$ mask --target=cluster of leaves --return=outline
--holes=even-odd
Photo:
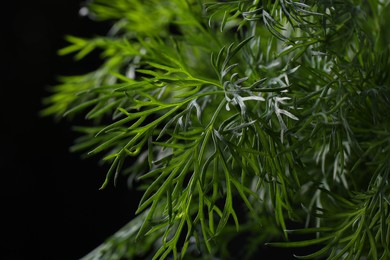
[[[75,128],[83,134],[72,148],[76,151],[88,151],[89,155],[100,154],[110,166],[103,187],[123,173],[140,182],[136,185],[145,192],[137,211],[138,216],[105,243],[88,255],[85,259],[115,259],[141,257],[151,253],[154,259],[194,257],[225,256],[230,252],[226,241],[250,230],[251,241],[240,256],[250,258],[256,247],[272,240],[279,240],[269,245],[284,247],[322,246],[320,250],[301,258],[323,257],[357,259],[364,257],[375,259],[390,259],[390,193],[389,182],[390,160],[390,31],[386,26],[390,19],[390,2],[381,0],[276,0],[242,0],[220,1],[178,0],[92,0],[87,6],[92,19],[112,21],[113,25],[108,35],[91,39],[68,37],[70,45],[61,50],[61,54],[75,53],[76,59],[81,59],[95,49],[99,49],[104,62],[99,69],[85,75],[61,78],[62,84],[55,87],[43,113],[69,116],[85,114],[85,126]],[[312,235],[310,240],[291,241],[289,233]],[[291,221],[303,224],[303,229],[288,230]]]

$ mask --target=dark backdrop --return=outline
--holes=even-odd
[[[1,117],[0,156],[2,229],[0,235],[6,250],[0,250],[0,259],[78,259],[96,247],[132,217],[137,200],[132,193],[127,191],[125,181],[119,182],[119,187],[115,188],[111,186],[102,192],[98,190],[104,179],[106,168],[97,166],[97,161],[92,159],[80,159],[80,154],[71,154],[68,149],[76,135],[71,130],[70,124],[64,120],[56,123],[52,118],[39,118],[38,113],[42,107],[42,98],[48,95],[48,86],[56,84],[56,76],[78,74],[95,68],[100,63],[97,54],[80,63],[74,63],[71,57],[58,57],[55,51],[65,46],[64,35],[69,34],[87,37],[106,32],[108,28],[107,24],[93,22],[77,14],[82,2],[78,0],[13,0],[2,2],[0,6],[1,14],[1,75],[0,79]]]

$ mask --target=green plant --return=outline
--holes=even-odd
[[[390,3],[385,0],[241,0],[219,1],[181,0],[93,0],[87,5],[93,19],[113,21],[112,30],[105,36],[86,39],[69,36],[70,45],[59,52],[63,55],[73,53],[78,60],[97,48],[104,62],[100,68],[85,75],[61,78],[62,83],[52,88],[54,92],[47,100],[44,115],[85,116],[85,125],[74,128],[82,134],[73,147],[72,151],[88,151],[88,155],[101,155],[109,167],[103,189],[121,173],[139,181],[136,186],[145,191],[137,212],[138,216],[89,255],[85,259],[117,259],[152,256],[156,259],[197,257],[204,259],[213,257],[229,258],[229,242],[242,233],[250,236],[239,257],[249,259],[260,245],[270,242],[269,246],[298,247],[318,245],[320,249],[302,258],[390,259],[390,188],[389,183],[390,161],[390,29]],[[290,240],[291,233],[309,235],[310,239]],[[293,222],[301,223],[303,229],[287,230]]]

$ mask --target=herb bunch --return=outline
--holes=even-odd
[[[108,165],[107,177],[101,188],[115,182],[119,174],[127,174],[144,193],[137,211],[138,216],[84,259],[129,259],[149,256],[155,259],[196,257],[206,259],[213,257],[227,258],[230,254],[229,243],[241,234],[251,235],[249,241],[237,255],[248,260],[263,243],[280,247],[302,247],[318,245],[319,250],[300,258],[390,259],[390,115],[390,31],[387,25],[390,21],[390,2],[386,0],[250,0],[211,1],[189,0],[94,0],[86,4],[92,19],[113,23],[107,35],[90,39],[68,36],[69,46],[59,51],[63,55],[73,53],[78,61],[96,49],[100,50],[103,63],[98,69],[87,74],[62,78],[47,101],[43,115],[84,116],[85,125],[74,128],[82,134],[71,149],[102,157]],[[304,240],[290,240],[291,234],[305,234],[312,238]],[[292,222],[300,223],[302,229],[288,230]]]

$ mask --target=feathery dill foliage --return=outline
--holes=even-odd
[[[234,1],[160,0],[93,0],[87,4],[92,19],[113,21],[113,26],[107,35],[90,39],[68,37],[70,45],[60,51],[61,55],[75,53],[76,59],[81,59],[95,49],[99,49],[104,63],[97,70],[84,75],[62,78],[62,83],[54,87],[52,96],[47,99],[44,115],[85,116],[85,126],[75,128],[83,134],[72,149],[100,156],[110,165],[103,188],[123,173],[139,181],[138,186],[145,190],[135,219],[84,259],[118,259],[149,256],[155,259],[196,257],[208,260],[211,255],[225,259],[231,254],[248,260],[263,243],[275,241],[271,246],[298,247],[317,245],[319,250],[300,258],[390,259],[390,29],[390,1],[386,0],[248,0]],[[245,233],[246,240],[239,252],[229,252],[229,242]],[[290,234],[309,234],[310,240],[297,241],[289,239]],[[292,222],[301,223],[304,229],[287,230]]]

